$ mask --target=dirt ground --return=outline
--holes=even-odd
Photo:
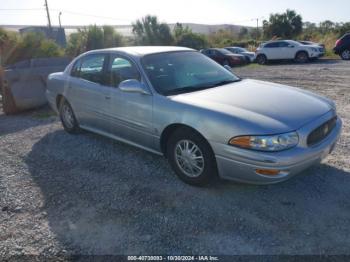
[[[14,116],[0,115],[0,257],[24,254],[52,256],[72,254],[95,254],[99,255],[122,254],[144,255],[171,254],[241,255],[256,254],[350,254],[350,63],[338,60],[330,61],[325,60],[306,65],[282,64],[263,66],[254,65],[233,69],[239,76],[265,80],[301,87],[336,100],[339,114],[344,123],[344,130],[335,152],[320,165],[312,168],[288,181],[277,185],[255,186],[223,181],[207,188],[195,188],[182,183],[175,175],[163,158],[118,142],[90,133],[73,136],[64,132],[57,117],[45,109],[29,112]]]

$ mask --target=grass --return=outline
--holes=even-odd
[[[53,117],[51,116],[56,116],[55,112],[49,109],[45,110],[40,110],[33,113],[32,117],[38,119],[44,120]]]

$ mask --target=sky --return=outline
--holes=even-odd
[[[257,17],[261,21],[268,18],[271,13],[284,12],[287,8],[295,10],[302,15],[304,21],[319,22],[327,19],[337,22],[350,22],[350,0],[241,0],[99,0],[95,1],[81,0],[47,0],[53,25],[58,25],[58,20],[59,12],[62,11],[61,20],[63,25],[83,25],[94,24],[101,25],[105,24],[118,25],[129,24],[133,22],[137,19],[148,14],[157,15],[160,21],[170,23],[180,22],[185,23],[220,24],[233,24],[249,26],[256,26],[256,21]],[[0,25],[47,25],[47,20],[46,13],[44,7],[44,0],[0,0]]]

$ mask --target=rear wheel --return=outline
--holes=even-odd
[[[72,108],[68,102],[68,101],[63,98],[62,98],[59,104],[59,114],[62,124],[64,128],[68,133],[75,134],[79,133],[80,129],[79,125],[77,121]]]
[[[168,141],[167,146],[167,153],[168,159],[173,169],[181,180],[191,185],[201,186],[209,183],[213,178],[217,177],[217,171],[215,157],[209,144],[203,137],[192,130],[188,128],[180,128],[174,132]]]
[[[309,61],[309,57],[307,53],[304,51],[300,51],[302,52],[298,52],[296,55],[295,60],[297,63],[305,63]]]
[[[268,61],[266,56],[264,55],[258,55],[256,59],[256,61],[258,64],[263,65],[267,64]]]
[[[350,60],[350,50],[346,49],[347,50],[342,51],[341,55],[340,55],[343,60]]]

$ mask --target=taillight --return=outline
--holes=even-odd
[[[335,45],[338,46],[342,44],[342,40],[340,39],[337,40]]]

